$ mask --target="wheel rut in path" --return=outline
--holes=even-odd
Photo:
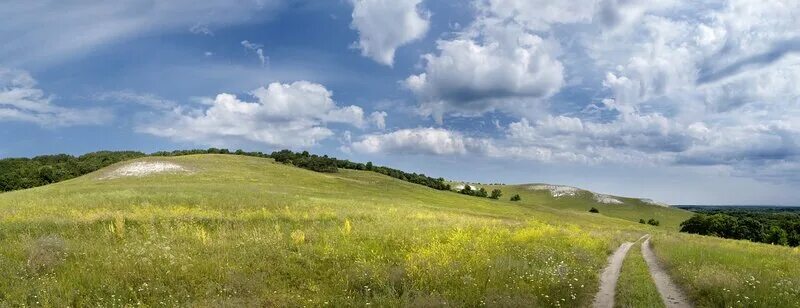
[[[592,307],[599,308],[612,308],[614,305],[615,292],[623,261],[628,251],[634,243],[632,242],[626,242],[621,244],[619,248],[609,257],[608,264],[604,269],[600,277],[600,287],[593,301]]]
[[[686,296],[670,278],[664,269],[659,263],[654,253],[650,244],[649,234],[641,246],[641,252],[646,262],[651,275],[662,298],[663,302],[667,308],[682,308],[693,307]]]

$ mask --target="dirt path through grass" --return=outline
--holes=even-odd
[[[650,239],[648,235],[647,238],[641,246],[641,250],[644,258],[658,290],[666,307],[671,308],[678,308],[693,307],[690,303],[685,295],[672,281],[669,276],[659,263],[650,245]]]
[[[609,262],[607,266],[601,274],[600,281],[600,287],[594,299],[592,306],[596,308],[612,308],[614,305],[615,292],[617,283],[625,256],[630,248],[635,243],[631,242],[626,242],[621,244],[619,248],[609,257]]]

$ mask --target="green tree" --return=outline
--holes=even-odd
[[[644,219],[640,219],[639,222],[641,224],[646,224],[646,221]]]
[[[521,197],[517,194],[513,195],[510,199],[510,201],[520,201],[521,199]]]
[[[788,245],[788,236],[787,232],[783,229],[777,226],[773,226],[768,230],[766,238],[767,243],[779,245]]]
[[[597,208],[593,207],[588,211],[591,213],[599,213],[599,210]]]
[[[366,170],[371,171],[373,170],[373,163],[371,161],[366,163]]]
[[[660,222],[659,221],[652,218],[650,218],[647,222],[647,224],[655,226],[659,226],[660,224]]]
[[[502,193],[500,189],[493,189],[491,192],[490,198],[495,199],[499,199],[502,195]]]

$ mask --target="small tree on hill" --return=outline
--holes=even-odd
[[[588,211],[591,213],[599,213],[599,210],[597,208],[593,207]]]
[[[655,226],[659,226],[660,224],[660,222],[659,221],[652,218],[650,218],[647,222],[647,224]]]
[[[485,189],[481,187],[478,191],[476,195],[480,197],[487,197],[488,195],[488,193]]]
[[[502,193],[500,189],[493,189],[491,192],[490,198],[495,199],[499,199],[502,195]]]
[[[646,224],[646,221],[644,219],[640,219],[639,222],[641,224]]]
[[[373,170],[373,163],[371,161],[366,163],[366,170],[371,171]]]
[[[510,201],[520,201],[521,199],[521,197],[517,194],[513,195],[510,199]]]

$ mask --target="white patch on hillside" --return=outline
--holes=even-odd
[[[153,162],[134,162],[120,167],[110,173],[101,179],[112,179],[124,177],[141,177],[153,174],[166,173],[171,173],[188,172],[188,170],[182,166],[174,163],[166,162],[159,162],[155,161]]]
[[[640,199],[643,203],[664,207],[671,207],[671,205],[663,202],[656,201],[652,199]]]
[[[550,192],[552,196],[556,198],[561,197],[572,197],[577,195],[582,190],[575,187],[559,185],[547,185],[541,184],[539,185],[530,185],[527,189],[540,191],[545,190]]]
[[[469,185],[471,189],[472,190],[476,191],[480,189],[480,187],[473,185],[465,184],[460,184],[453,187],[452,186],[452,190],[459,191],[463,190],[464,189],[466,185]]]
[[[605,204],[622,204],[624,203],[620,200],[612,196],[603,194],[594,194],[594,198],[597,202]]]

